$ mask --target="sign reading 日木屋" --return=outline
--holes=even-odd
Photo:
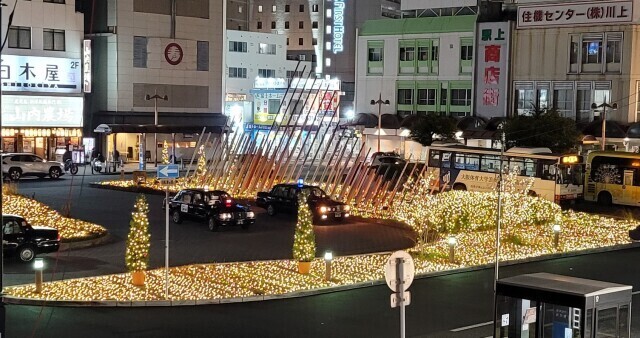
[[[584,25],[593,25],[631,23],[633,15],[633,1],[599,1],[595,2],[589,2],[519,6],[518,13],[517,28],[523,28],[550,27]]]
[[[346,7],[345,0],[334,0],[334,15],[332,36],[333,38],[333,45],[332,50],[335,55],[343,51],[344,47],[343,41],[345,29],[344,25],[345,7]]]
[[[7,95],[2,95],[2,119],[3,127],[83,127],[83,97],[77,97],[32,96]]]
[[[82,67],[80,59],[29,56],[9,55],[2,55],[2,59],[0,65],[0,74],[3,92],[38,92],[61,93],[81,93]]]
[[[477,115],[488,118],[506,116],[507,102],[508,75],[510,30],[510,26],[509,22],[484,22],[478,24],[476,41],[477,55],[476,59],[475,92],[475,100],[474,109]]]

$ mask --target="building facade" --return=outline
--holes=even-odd
[[[264,85],[271,79],[289,79],[306,75],[311,67],[311,61],[300,61],[288,60],[286,56],[287,51],[286,36],[275,34],[233,30],[227,30],[226,72],[225,114],[233,121],[236,126],[254,124],[254,99],[252,91],[256,83]]]
[[[360,32],[357,44],[358,54],[356,112],[361,113],[369,113],[378,114],[378,106],[369,104],[371,100],[389,100],[390,104],[380,106],[381,114],[396,114],[402,118],[412,115],[425,115],[432,112],[450,116],[461,117],[471,115],[472,109],[473,50],[476,15],[461,16],[374,20],[366,22]]]
[[[564,116],[579,122],[588,122],[595,119],[591,104],[617,103],[619,109],[607,111],[607,119],[625,124],[636,122],[640,119],[640,66],[638,62],[640,47],[637,22],[640,15],[640,1],[535,1],[521,1],[516,8],[517,19],[513,36],[512,75],[512,93],[510,115],[529,113],[535,107],[556,109]]]
[[[70,145],[77,147],[82,145],[82,132],[83,122],[82,49],[84,33],[83,13],[76,11],[75,1],[46,1],[41,0],[27,1],[19,0],[2,9],[3,36],[7,36],[6,45],[2,52],[2,62],[0,68],[2,83],[2,133],[3,139],[2,152],[26,152],[33,153],[47,159],[55,159],[57,151],[62,154]]]
[[[89,105],[93,113],[88,126],[91,130],[100,124],[154,124],[154,103],[158,108],[158,124],[197,126],[210,126],[224,124],[224,101],[225,93],[224,56],[225,26],[224,13],[225,1],[194,0],[190,1],[159,0],[155,1],[135,0],[92,2],[97,7],[89,10],[94,13],[88,26],[87,37],[92,40],[94,86]],[[113,144],[123,154],[136,159],[139,140],[135,134],[122,134],[114,141],[110,135],[108,142],[103,141],[103,151],[111,153]],[[159,146],[148,139],[146,150]],[[157,94],[168,99],[146,99]],[[194,143],[186,140],[184,147]]]

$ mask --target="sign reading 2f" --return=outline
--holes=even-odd
[[[333,34],[332,32],[333,40],[333,46],[332,50],[334,54],[342,52],[344,47],[343,41],[344,39],[344,18],[346,3],[345,5],[345,0],[334,0],[334,11]]]

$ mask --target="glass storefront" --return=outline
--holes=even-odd
[[[48,160],[56,160],[55,154],[57,149],[65,149],[69,144],[78,147],[82,144],[82,130],[78,128],[2,128],[2,134],[3,138],[2,151],[6,153],[11,152],[23,152],[32,153]]]

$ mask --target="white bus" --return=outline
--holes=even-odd
[[[516,148],[510,149],[504,153],[503,166],[507,172],[517,171],[522,178],[533,177],[533,183],[528,193],[558,203],[582,198],[584,183],[584,166],[582,156],[576,155],[562,155],[552,154],[548,148]],[[428,146],[427,166],[435,179],[432,182],[432,188],[442,191],[450,189],[486,192],[495,191],[499,177],[500,157],[500,151],[495,149],[472,147],[461,145]]]

